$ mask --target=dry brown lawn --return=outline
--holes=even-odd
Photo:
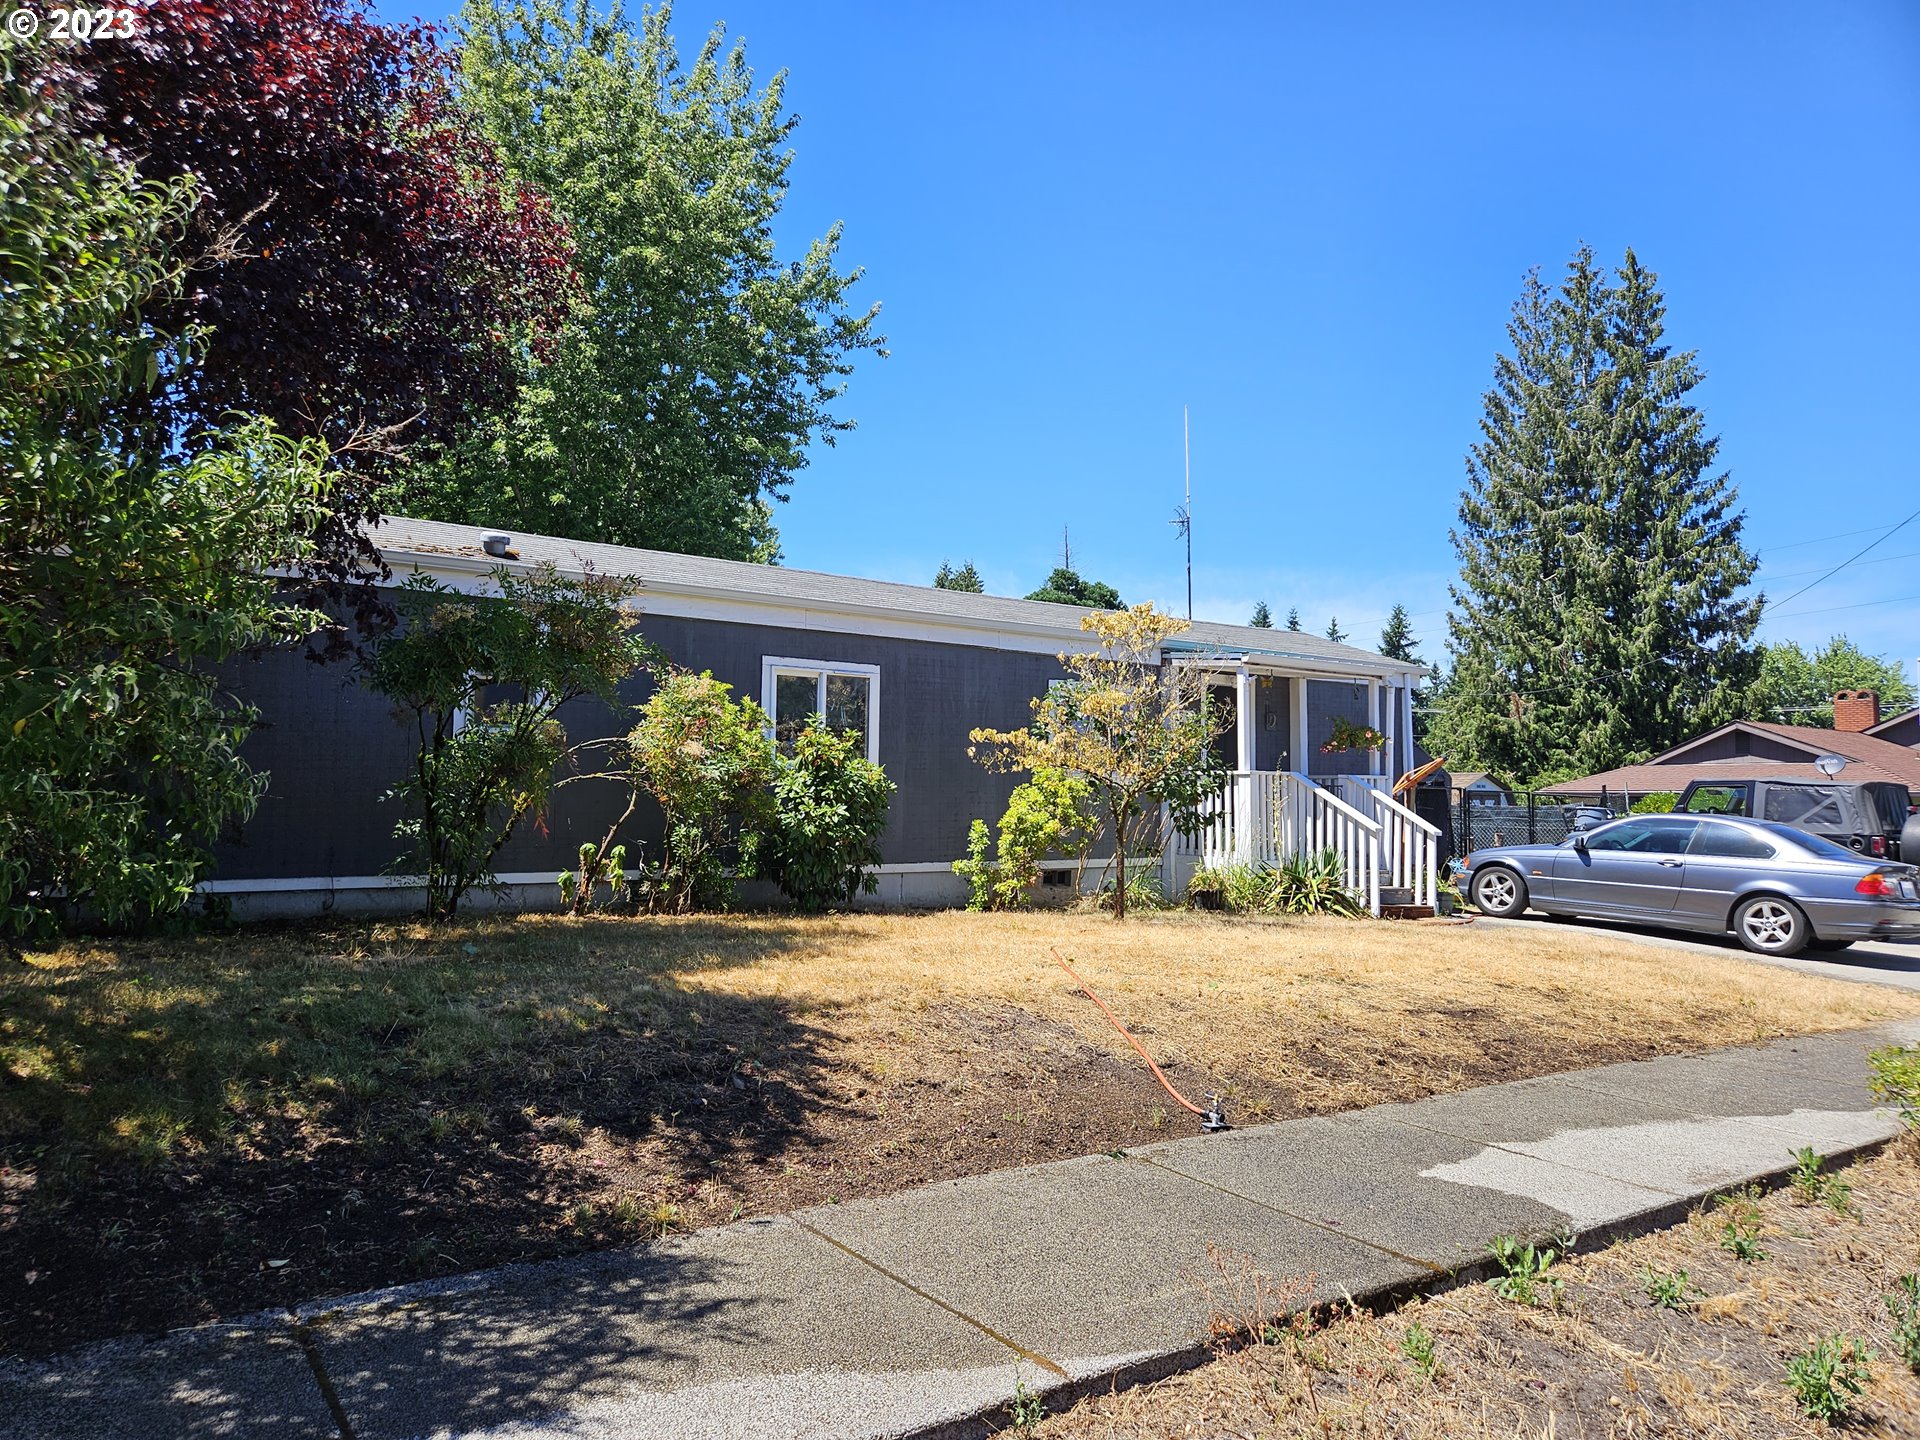
[[[1147,915],[1119,925],[1097,914],[944,914],[486,920],[438,930],[389,923],[76,943],[0,971],[0,1350],[47,1351],[81,1339],[522,1258],[550,1255],[983,1170],[1108,1150],[1182,1132],[1191,1124],[1047,954],[1058,945],[1193,1099],[1218,1089],[1238,1123],[1335,1110],[1608,1062],[1920,1014],[1920,996],[1555,928]]]
[[[1688,1440],[1776,1440],[1838,1433],[1887,1437],[1920,1434],[1920,1325],[1903,1348],[1887,1304],[1901,1276],[1920,1271],[1920,1152],[1911,1136],[1887,1152],[1838,1173],[1851,1188],[1842,1213],[1785,1189],[1761,1198],[1754,1191],[1699,1208],[1685,1224],[1557,1263],[1548,1273],[1563,1282],[1558,1305],[1520,1305],[1473,1283],[1378,1316],[1354,1312],[1267,1327],[1271,1343],[1224,1349],[1220,1359],[1160,1383],[1090,1399],[1014,1434],[1036,1440],[1327,1440],[1626,1440],[1630,1437],[1684,1437]],[[1853,1410],[1839,1430],[1804,1413],[1787,1383],[1789,1361],[1827,1337],[1847,1337],[1874,1354]],[[1720,1243],[1735,1208],[1755,1218],[1761,1257],[1738,1259]],[[1413,1327],[1426,1336],[1436,1368],[1430,1377],[1414,1363]],[[1656,1305],[1648,1290],[1653,1275],[1676,1283],[1672,1308]],[[1246,1279],[1228,1267],[1243,1294]],[[1266,1277],[1283,1294],[1284,1277]]]

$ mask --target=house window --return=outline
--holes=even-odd
[[[763,704],[772,722],[774,743],[783,750],[790,750],[812,715],[823,715],[829,728],[861,735],[868,760],[878,761],[878,666],[768,656],[763,661]]]

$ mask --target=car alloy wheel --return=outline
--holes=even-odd
[[[1519,913],[1526,905],[1524,886],[1518,876],[1503,867],[1494,867],[1483,872],[1473,883],[1473,897],[1476,908],[1495,917],[1504,917]]]
[[[1760,897],[1742,904],[1736,917],[1735,929],[1743,945],[1755,952],[1774,955],[1790,955],[1804,948],[1807,938],[1807,924],[1801,911],[1789,901],[1772,897]]]

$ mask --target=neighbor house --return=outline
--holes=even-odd
[[[1916,707],[1880,721],[1865,730],[1865,734],[1916,750],[1920,750],[1920,707]]]
[[[418,573],[470,594],[487,592],[496,568],[550,562],[566,573],[629,577],[642,631],[677,665],[709,672],[762,704],[780,729],[819,709],[855,731],[898,788],[882,840],[879,902],[944,904],[965,894],[950,866],[963,853],[971,820],[997,820],[1018,777],[991,775],[968,756],[970,729],[1026,725],[1033,700],[1063,674],[1058,653],[1092,648],[1076,607],[522,534],[510,537],[511,559],[488,554],[480,527],[389,518],[372,535],[397,584]],[[1390,835],[1383,814],[1406,829],[1390,799],[1372,797],[1410,764],[1412,692],[1422,667],[1299,632],[1199,622],[1164,648],[1159,663],[1195,666],[1209,678],[1233,719],[1221,745],[1234,779],[1212,809],[1206,834],[1172,847],[1185,866],[1166,878],[1178,885],[1195,864],[1222,858],[1264,859],[1332,843],[1354,858],[1356,885],[1379,887],[1404,882],[1407,834]],[[396,877],[398,803],[382,798],[411,761],[414,736],[349,670],[282,653],[229,666],[225,680],[263,716],[244,753],[270,780],[254,818],[217,850],[215,871],[202,889],[231,897],[239,913],[396,910],[418,899],[404,876]],[[572,864],[582,841],[598,841],[624,800],[609,782],[561,786],[547,814],[522,826],[495,862],[510,903],[552,904],[556,872]],[[632,722],[591,699],[566,706],[561,716],[575,741],[623,732]],[[1337,718],[1385,735],[1385,751],[1322,754]],[[657,817],[646,817],[629,838],[647,846],[657,839]],[[626,705],[645,699],[650,682],[637,676],[620,695]]]
[[[1513,803],[1512,789],[1486,772],[1461,771],[1451,773],[1452,798],[1455,805],[1463,803],[1480,806],[1509,805]]]
[[[1849,761],[1841,776],[1848,782],[1897,782],[1920,799],[1920,751],[1889,736],[1887,723],[1879,721],[1877,697],[1870,691],[1839,691],[1834,698],[1835,728],[1748,721],[1734,721],[1640,763],[1590,775],[1553,787],[1555,794],[1629,799],[1650,793],[1683,791],[1688,783],[1732,778],[1791,779],[1819,782],[1825,778],[1813,762],[1823,755],[1838,755]]]

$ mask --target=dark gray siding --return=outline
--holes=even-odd
[[[1908,747],[1920,747],[1920,714],[1903,717],[1899,722],[1878,730],[1873,737]]]
[[[1811,760],[1804,746],[1762,733],[1734,730],[1687,750],[1684,755],[1676,756],[1664,763],[1686,765],[1731,758],[1751,758],[1803,764]]]
[[[1330,738],[1335,718],[1344,718],[1356,725],[1368,724],[1367,688],[1365,682],[1306,681],[1309,752],[1304,765],[1295,767],[1314,775],[1370,774],[1370,756],[1365,750],[1322,754],[1321,748]],[[1382,706],[1387,702],[1383,691]]]
[[[1014,729],[1031,719],[1030,700],[1062,673],[1055,657],[956,645],[666,617],[647,617],[641,628],[674,662],[711,672],[741,695],[760,700],[762,658],[778,656],[879,666],[879,759],[898,788],[882,843],[886,864],[948,862],[962,854],[971,819],[997,820],[1017,777],[989,775],[967,757],[969,729],[979,725]],[[391,834],[400,807],[379,799],[410,763],[414,742],[383,699],[358,687],[344,669],[316,667],[293,654],[230,666],[223,676],[236,692],[262,711],[262,727],[246,744],[248,760],[271,775],[266,798],[240,835],[217,848],[216,875],[222,879],[375,875],[387,868],[398,851]],[[556,871],[571,861],[583,839],[598,841],[624,799],[613,783],[562,783],[548,815],[523,825],[495,862],[500,873]],[[597,701],[580,701],[561,712],[575,742],[615,733],[631,722]],[[657,837],[657,816],[642,816],[633,833],[645,843]],[[651,688],[643,679],[626,686],[622,700],[636,705]]]

